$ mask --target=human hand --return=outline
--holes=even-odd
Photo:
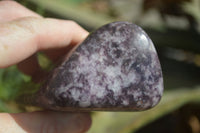
[[[89,33],[83,29],[78,25],[72,21],[53,19],[47,18],[43,18],[37,14],[27,9],[14,1],[0,1],[0,68],[5,68],[12,65],[17,64],[19,70],[28,75],[32,76],[32,78],[36,80],[42,75],[43,71],[37,61],[35,54],[36,52],[41,51],[43,52],[54,62],[64,55],[69,48],[80,43]],[[91,119],[89,114],[85,113],[71,113],[48,111],[39,111],[41,112],[22,113],[16,114],[0,113],[0,132],[5,133],[22,133],[26,132],[31,133],[45,132],[60,133],[81,133],[86,132],[89,128],[91,124]]]

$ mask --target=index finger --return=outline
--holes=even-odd
[[[0,26],[0,68],[4,68],[17,63],[29,57],[36,52],[40,50],[43,50],[55,48],[60,48],[68,46],[70,44],[77,44],[84,40],[88,33],[87,31],[86,31],[73,21],[65,20],[52,19],[48,18],[47,19],[43,18],[29,17],[25,17],[27,18],[23,18],[7,23],[1,23]]]

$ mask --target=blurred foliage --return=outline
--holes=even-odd
[[[20,88],[21,89],[23,84],[26,82],[30,81],[30,77],[24,75],[20,72],[17,70],[16,66],[11,67],[6,69],[0,69],[0,97],[1,99],[6,101],[7,100],[14,100],[16,98],[16,94],[20,92]]]
[[[200,133],[200,87],[198,87],[200,84],[200,29],[200,0],[56,0],[58,1],[50,0],[19,0],[17,1],[29,8],[46,17],[53,17],[67,19],[71,19],[77,22],[89,31],[93,30],[100,26],[113,21],[130,21],[142,26],[152,39],[158,52],[163,71],[165,87],[164,95],[160,103],[155,108],[142,112],[93,112],[93,124],[88,133],[131,133],[135,132],[140,133],[154,133],[159,132],[166,133],[170,132],[185,133]],[[21,96],[22,94],[33,93],[39,85],[31,82],[31,78],[19,72],[15,66],[5,69],[0,69],[0,111],[5,112],[17,112],[24,111],[24,108],[22,108],[14,102],[14,98]],[[51,64],[47,58],[41,54],[39,54],[39,59],[40,65],[47,70]]]
[[[0,112],[20,112],[25,110],[15,103],[15,100],[23,95],[27,94],[26,95],[34,93],[38,88],[40,84],[36,84],[31,81],[31,77],[25,75],[18,70],[16,66],[14,66],[4,69],[0,69]]]

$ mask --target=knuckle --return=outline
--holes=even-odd
[[[79,24],[76,22],[72,20],[68,20],[68,23],[73,26],[79,27]]]
[[[33,17],[28,17],[24,18],[14,24],[17,26],[27,33],[31,34],[35,34],[37,30],[36,30],[38,25],[40,24],[38,24],[39,18]]]

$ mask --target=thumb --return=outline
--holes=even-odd
[[[16,114],[12,114],[4,113],[0,114],[0,132],[13,133],[13,132],[18,133],[36,133],[40,132],[44,133],[48,132],[49,133],[83,133],[87,131],[90,128],[91,124],[91,119],[88,113],[68,113],[64,112],[44,111],[39,111],[41,112],[22,113]]]

